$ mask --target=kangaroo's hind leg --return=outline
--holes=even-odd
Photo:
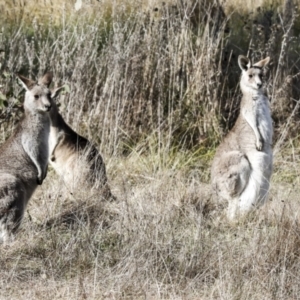
[[[238,151],[230,151],[232,152],[223,153],[221,157],[214,162],[214,165],[212,171],[212,181],[213,187],[219,197],[223,199],[228,201],[228,218],[234,218],[238,206],[239,196],[244,190],[248,183],[251,170],[250,164],[246,156],[242,153]]]
[[[0,187],[0,243],[6,243],[11,241],[15,232],[18,228],[21,222],[24,212],[26,204],[25,197],[25,191],[23,186],[21,182],[13,176],[6,174],[4,175],[6,176],[0,175],[1,184]]]

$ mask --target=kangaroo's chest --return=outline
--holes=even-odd
[[[236,149],[238,144],[238,147],[241,151],[246,152],[252,151],[257,152],[257,142],[260,137],[263,141],[263,150],[269,152],[269,149],[271,149],[273,130],[272,122],[269,105],[268,103],[268,99],[262,96],[260,99],[255,100],[249,99],[243,103],[239,117],[233,129],[233,134],[234,138],[228,140],[231,141],[231,148]]]
[[[35,127],[30,130],[32,131],[26,131],[24,132],[24,136],[23,138],[30,143],[36,148],[43,152],[46,150],[48,152],[49,147],[48,142],[49,138],[50,126],[50,121],[46,116],[42,121],[42,122],[39,120]],[[31,135],[32,139],[30,137]]]
[[[54,150],[58,143],[59,135],[59,131],[57,127],[52,126],[50,127],[49,142],[48,140],[49,144],[49,153],[52,154]]]
[[[48,141],[50,128],[50,121],[48,115],[32,115],[30,121],[26,120],[23,125],[23,129],[21,135],[21,141],[24,151],[28,156],[32,162],[36,166],[38,164],[43,170],[47,164],[49,153]]]
[[[255,113],[256,123],[260,133],[265,143],[269,143],[271,146],[272,142],[273,128],[271,115],[269,105],[267,101],[259,101],[261,100],[254,102],[254,107]]]

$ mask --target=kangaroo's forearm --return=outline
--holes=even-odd
[[[263,139],[261,134],[259,130],[256,114],[244,114],[244,116],[247,122],[253,131],[256,139],[256,147],[258,151],[262,150],[263,144]]]

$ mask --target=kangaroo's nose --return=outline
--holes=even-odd
[[[262,83],[257,83],[257,87],[260,89],[262,87]]]
[[[44,106],[46,111],[49,111],[51,108],[51,104],[45,104]]]

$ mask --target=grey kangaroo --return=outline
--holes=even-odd
[[[251,61],[246,56],[239,56],[238,61],[242,74],[240,85],[243,95],[240,109],[240,113],[234,126],[217,149],[213,162],[211,171],[212,187],[220,198],[228,201],[228,218],[233,219],[239,215],[249,212],[250,210],[263,204],[267,199],[272,171],[272,163],[273,159],[272,148],[272,141],[273,129],[268,97],[263,93],[263,69],[269,62],[270,58],[268,57],[252,65]]]
[[[20,224],[27,204],[38,185],[41,185],[46,176],[49,156],[48,143],[50,128],[50,118],[49,113],[53,104],[49,87],[52,80],[52,74],[47,73],[36,82],[19,75],[17,75],[26,90],[24,104],[24,115],[13,134],[0,146],[0,242],[4,243],[10,241],[13,237]]]
[[[53,102],[53,107],[50,113],[51,123],[49,140],[50,154],[50,163],[58,174],[61,176],[64,182],[70,190],[83,184],[87,187],[100,191],[101,196],[109,200],[115,199],[111,192],[107,181],[106,168],[102,158],[96,147],[85,138],[76,133],[64,120],[61,114],[59,113],[57,105]]]

